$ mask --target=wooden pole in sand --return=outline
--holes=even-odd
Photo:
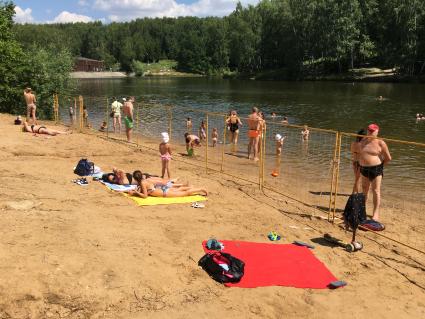
[[[138,148],[139,146],[139,141],[141,132],[140,129],[139,125],[140,121],[140,103],[138,102],[136,102],[136,144]]]
[[[110,124],[109,107],[109,99],[110,98],[106,97],[106,102],[105,121],[107,123],[106,134],[107,139],[109,139],[109,130]]]
[[[83,98],[80,94],[79,99],[79,120],[80,132],[82,132],[84,124],[83,111]]]
[[[337,154],[338,150],[339,132],[336,132],[335,139],[334,150],[334,154],[332,162],[332,169],[331,186],[329,198],[329,204],[328,217],[328,221],[332,220],[331,219],[330,215],[331,215],[333,201],[334,199],[334,190],[335,180],[336,166]]]
[[[172,113],[172,107],[170,104],[168,107],[167,105],[168,111],[168,132],[170,140],[171,140],[172,132],[172,118],[173,120]]]
[[[224,158],[225,153],[226,137],[227,129],[226,120],[226,116],[223,116],[224,121],[223,138],[222,150],[221,167],[221,172],[223,172]]]
[[[336,170],[335,187],[335,191],[333,207],[332,222],[333,223],[334,223],[336,210],[336,202],[338,194],[339,174],[340,162],[341,150],[342,138],[342,134],[339,134],[338,144],[338,148],[336,164]]]
[[[265,169],[266,151],[266,144],[267,130],[267,126],[264,128],[264,132],[262,140],[263,147],[262,151],[262,155],[261,176],[261,190],[263,190],[264,186],[264,175]]]
[[[209,138],[208,125],[208,112],[206,112],[206,121],[205,125],[206,135],[205,155],[205,163],[206,173],[208,173],[208,149],[209,145],[208,143],[209,141],[208,136]]]
[[[60,119],[59,116],[59,98],[57,93],[55,94],[56,102],[56,110],[55,108],[56,116],[56,124],[58,123]]]

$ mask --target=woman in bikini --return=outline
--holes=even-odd
[[[355,178],[355,180],[353,188],[353,193],[358,193],[360,190],[360,183],[361,179],[360,168],[359,160],[358,160],[360,149],[360,142],[362,141],[363,137],[361,137],[367,134],[366,133],[364,129],[362,129],[357,132],[357,135],[361,135],[361,136],[357,136],[355,141],[351,143],[350,149],[351,153],[351,158],[353,170]]]
[[[30,126],[26,121],[24,121],[22,131],[36,134],[42,134],[54,136],[62,134],[70,134],[73,132],[68,132],[50,129],[47,128],[47,127],[39,125],[34,125],[34,124]]]
[[[147,198],[148,196],[159,197],[181,197],[195,195],[200,195],[207,196],[208,194],[207,190],[203,188],[194,188],[190,186],[176,186],[169,182],[167,183],[156,183],[151,180],[143,178],[143,174],[139,171],[134,173],[133,177],[138,183],[138,189],[135,191],[130,191],[127,193],[133,196],[137,196],[143,198]]]
[[[230,132],[229,137],[229,143],[232,143],[236,145],[238,143],[239,127],[240,126],[242,126],[242,123],[240,119],[237,115],[237,111],[231,111],[231,112],[229,116],[226,120],[226,124],[228,127]]]

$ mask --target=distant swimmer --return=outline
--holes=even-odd
[[[186,126],[187,132],[192,132],[192,128],[193,126],[191,117],[188,117],[186,120]]]
[[[383,96],[379,96],[377,99],[380,101],[383,101],[384,100]]]
[[[282,121],[280,122],[285,125],[289,124],[288,118],[285,116],[284,116]]]
[[[377,138],[379,131],[379,126],[375,124],[368,125],[367,136],[360,141],[358,159],[360,166],[360,172],[362,176],[362,184],[363,192],[367,201],[370,186],[372,185],[373,199],[373,220],[379,221],[379,211],[381,199],[380,189],[384,171],[384,165],[388,164],[392,159],[387,145],[384,141]]]
[[[36,115],[36,98],[31,88],[30,89],[29,87],[24,90],[24,97],[26,102],[27,108],[27,112],[26,121],[29,122],[29,119],[32,118],[33,120],[33,124],[37,124]]]
[[[302,131],[301,132],[302,138],[305,142],[306,141],[310,138],[309,137],[310,132],[307,125],[304,125],[304,127]]]
[[[277,116],[275,112],[272,112],[271,115],[272,120],[275,120]]]
[[[424,114],[419,113],[417,114],[416,115],[416,119],[417,121],[424,120],[425,120],[425,118]]]

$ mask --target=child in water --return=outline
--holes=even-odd
[[[281,134],[276,134],[275,138],[276,142],[276,155],[279,156],[281,155],[283,146],[285,139],[286,138],[280,135]]]
[[[162,132],[164,133],[161,133],[162,138],[162,142],[159,145],[159,149],[162,166],[162,173],[161,178],[164,178],[166,170],[168,177],[169,180],[171,178],[170,173],[169,167],[169,163],[172,157],[171,156],[171,147],[169,143],[169,134],[166,132]]]
[[[302,135],[303,140],[306,141],[309,139],[309,131],[307,125],[304,125],[304,127],[301,133]]]
[[[186,121],[187,132],[192,132],[192,120],[189,116]]]
[[[215,147],[217,143],[218,137],[218,132],[217,128],[213,128],[212,133],[212,147]]]

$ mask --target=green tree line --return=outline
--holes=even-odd
[[[67,24],[31,25],[14,25],[17,38],[24,47],[35,45],[43,47],[53,45],[59,49],[69,50],[72,55],[104,60],[108,68],[118,68],[130,72],[135,62],[151,63],[163,59],[177,60],[179,70],[205,74],[223,73],[228,71],[250,74],[266,70],[284,70],[290,77],[298,77],[307,74],[344,72],[353,67],[372,66],[396,68],[400,74],[412,75],[423,74],[425,70],[425,0],[262,0],[255,6],[251,5],[244,7],[239,3],[231,14],[222,18],[215,17],[147,18],[127,22],[106,24],[100,22]]]
[[[35,92],[37,97],[37,116],[43,118],[51,118],[53,113],[52,106],[52,95],[56,92],[65,92],[69,87],[69,73],[72,69],[73,61],[71,53],[65,48],[57,49],[48,45],[44,46],[34,43],[27,45],[22,45],[16,38],[16,31],[13,27],[14,6],[11,2],[0,1],[0,112],[5,112],[15,114],[26,114],[26,108],[23,96],[23,89],[30,86]]]

